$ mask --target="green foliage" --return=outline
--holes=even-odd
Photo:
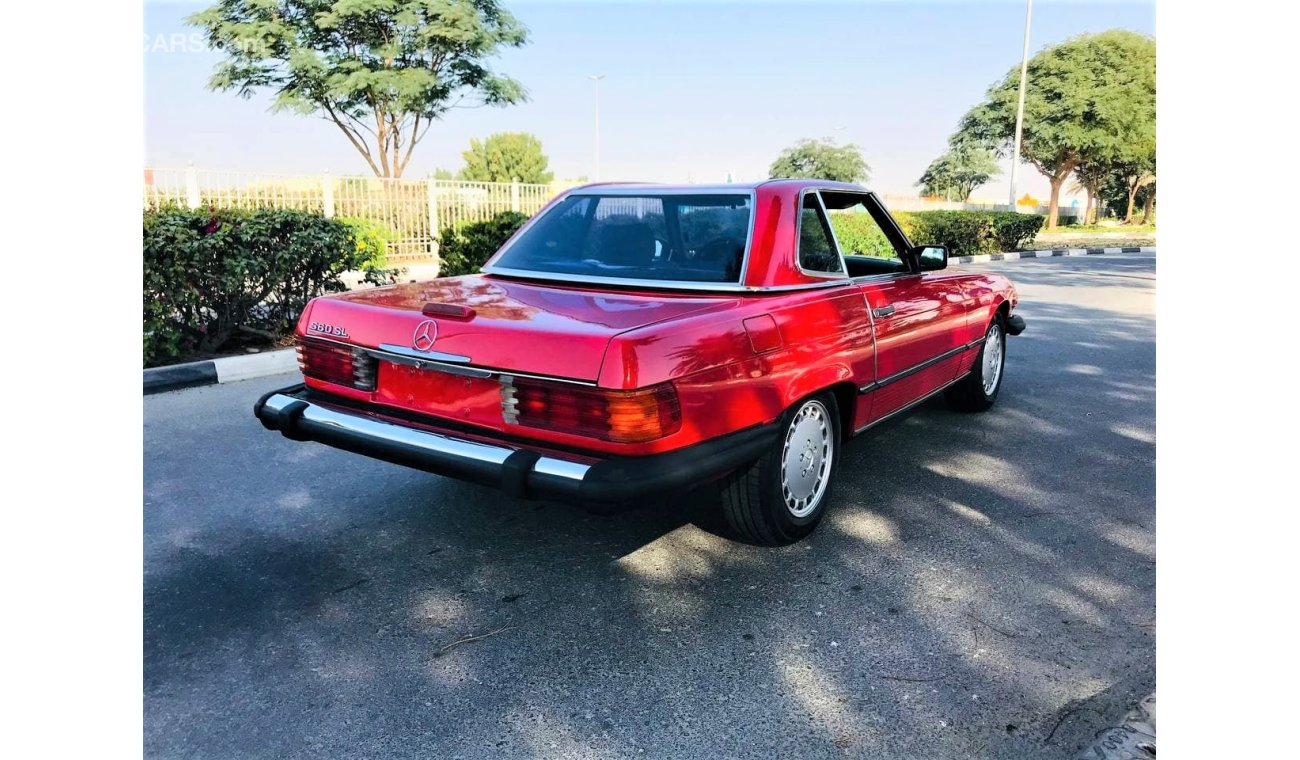
[[[881,229],[868,213],[831,213],[829,217],[837,240],[843,253],[879,257],[895,257],[896,253]],[[908,227],[906,213],[894,213],[894,218],[906,231]]]
[[[488,182],[507,182],[518,181],[523,183],[548,184],[554,179],[553,173],[547,170],[548,160],[542,150],[542,143],[533,134],[504,132],[491,135],[484,141],[471,139],[470,148],[462,154],[467,166],[459,174],[462,180]]]
[[[439,247],[440,267],[438,276],[447,277],[477,273],[483,265],[529,218],[525,215],[512,211],[506,211],[498,214],[486,221],[465,224],[444,229],[440,236]]]
[[[1155,41],[1149,37],[1122,29],[1076,37],[1041,51],[1029,61],[1021,155],[1049,179],[1053,188],[1048,227],[1054,226],[1060,186],[1081,163],[1111,163],[1123,159],[1134,146],[1150,144],[1154,150],[1155,131],[1156,67]],[[1017,66],[988,90],[985,101],[972,108],[961,120],[956,139],[977,141],[1007,156],[1014,138],[1020,73]]]
[[[397,234],[386,225],[363,218],[339,218],[349,229],[353,238],[360,261],[359,269],[364,273],[363,282],[374,285],[389,284],[396,281],[396,276],[402,270],[386,268],[389,244],[398,238]]]
[[[925,211],[910,214],[908,236],[916,244],[946,245],[951,256],[962,256],[996,252],[1000,251],[996,230],[991,213],[964,211]]]
[[[1021,250],[1032,242],[1044,223],[1044,216],[1006,212],[962,211],[924,211],[920,212],[895,212],[892,216],[913,243],[943,245],[947,247],[951,256],[961,256]],[[864,213],[831,213],[830,219],[842,252],[879,257],[894,257],[896,252],[872,217]]]
[[[238,331],[245,330],[272,337],[290,333],[305,303],[319,294],[344,290],[340,275],[345,271],[373,266],[376,260],[362,248],[351,226],[344,222],[301,211],[281,210],[240,210],[215,211],[166,208],[143,213],[143,332],[145,366],[157,364],[194,352],[213,353]]]
[[[208,43],[225,55],[209,81],[211,89],[238,92],[243,98],[265,89],[274,93],[273,110],[319,115],[334,122],[378,176],[400,177],[416,145],[432,125],[454,107],[512,104],[527,99],[524,89],[516,80],[494,73],[485,63],[502,49],[526,44],[528,31],[496,0],[221,0],[186,20],[203,31]]]
[[[783,178],[809,178],[854,183],[865,183],[869,178],[870,169],[857,146],[852,144],[841,146],[831,143],[805,139],[783,151],[769,168],[769,176],[774,179]]]
[[[987,148],[969,140],[954,140],[947,151],[932,162],[917,183],[926,195],[941,196],[950,201],[965,202],[974,190],[999,173],[999,168],[991,151]]]
[[[1007,252],[1018,251],[1033,241],[1041,229],[1045,220],[1043,216],[1010,212],[975,212],[985,214],[991,217],[998,252]]]

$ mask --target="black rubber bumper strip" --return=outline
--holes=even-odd
[[[1007,330],[1008,334],[1015,336],[1023,333],[1026,328],[1025,320],[1019,315],[1010,315],[1007,320]]]
[[[254,406],[254,412],[265,428],[280,431],[286,438],[319,442],[343,450],[437,474],[495,487],[515,497],[568,499],[604,503],[632,502],[649,495],[684,491],[757,460],[779,438],[778,424],[760,425],[669,452],[644,456],[608,456],[590,465],[581,480],[534,469],[542,454],[513,442],[502,441],[499,445],[515,450],[500,464],[462,457],[374,437],[332,425],[321,424],[301,416],[310,403],[297,397],[307,393],[301,384],[267,393]],[[277,393],[299,399],[276,411],[266,409],[266,400]]]

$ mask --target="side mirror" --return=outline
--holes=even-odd
[[[920,271],[932,271],[945,269],[948,261],[948,252],[945,246],[918,246],[914,248]]]

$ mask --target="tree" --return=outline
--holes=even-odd
[[[1147,185],[1143,189],[1144,197],[1142,201],[1143,211],[1143,216],[1141,224],[1146,225],[1151,223],[1151,219],[1154,209],[1156,194],[1156,183],[1154,179]]]
[[[1107,180],[1112,168],[1102,163],[1097,162],[1082,163],[1075,169],[1074,174],[1076,181],[1073,190],[1082,190],[1086,193],[1087,201],[1082,224],[1095,224],[1100,211],[1100,204],[1101,188]]]
[[[216,91],[236,90],[245,99],[263,88],[274,92],[272,111],[319,115],[337,126],[378,177],[400,177],[409,163],[414,147],[427,133],[431,124],[456,107],[511,104],[527,99],[519,82],[491,71],[485,61],[505,47],[519,47],[527,42],[527,30],[495,0],[222,0],[188,18],[224,56],[208,83]]]
[[[805,139],[783,151],[769,168],[770,178],[807,178],[846,182],[865,183],[869,177],[870,168],[864,159],[858,146],[851,144],[840,146],[827,142]]]
[[[951,201],[966,201],[974,190],[1000,172],[990,149],[971,141],[956,140],[950,142],[949,149],[933,161],[916,184],[922,187],[925,194],[944,197]]]
[[[1153,185],[1156,179],[1156,159],[1154,138],[1129,147],[1122,156],[1111,163],[1106,179],[1101,187],[1101,191],[1108,206],[1112,208],[1117,216],[1122,214],[1124,223],[1132,223],[1135,207],[1144,188]],[[1144,205],[1147,198],[1143,198]]]
[[[1120,153],[1123,146],[1140,142],[1148,132],[1154,142],[1155,106],[1155,41],[1147,36],[1124,30],[1115,30],[1077,37],[1041,51],[1029,61],[1025,102],[1021,156],[1047,177],[1051,188],[1047,229],[1057,226],[1060,190],[1066,179],[1084,162],[1110,163]],[[1019,83],[1018,66],[988,90],[985,101],[972,108],[962,119],[958,135],[987,144],[1002,156],[1009,155],[1014,137]]]
[[[548,184],[553,180],[554,174],[548,170],[548,159],[542,151],[542,143],[533,134],[504,132],[491,135],[483,141],[471,139],[470,148],[462,154],[467,166],[460,172],[460,178],[465,180],[489,182],[508,182],[517,181],[525,183]]]

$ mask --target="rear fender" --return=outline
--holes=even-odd
[[[784,407],[788,408],[798,400],[830,388],[836,384],[852,381],[852,373],[845,364],[833,364],[808,369],[793,377],[782,389],[782,399]]]

